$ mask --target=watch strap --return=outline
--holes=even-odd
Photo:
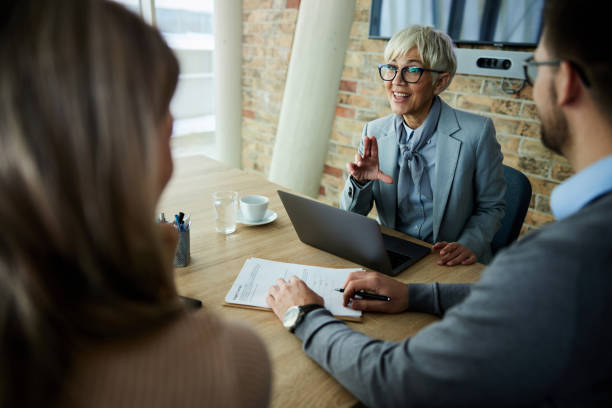
[[[301,306],[301,309],[303,313],[303,315],[305,315],[311,311],[321,308],[325,307],[324,306],[319,304],[308,304],[310,305],[305,305]]]
[[[312,311],[320,308],[324,308],[324,306],[319,304],[307,304],[309,305],[305,305],[299,306],[300,310],[300,312],[297,320],[295,324],[290,330],[293,333],[295,330],[302,322],[307,314]]]

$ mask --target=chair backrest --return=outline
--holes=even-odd
[[[532,188],[528,179],[524,174],[517,170],[508,166],[503,165],[504,176],[507,184],[507,190],[505,194],[506,207],[505,211],[505,215],[501,223],[501,227],[494,237],[491,246],[493,254],[497,253],[501,249],[514,241],[518,237],[531,200]]]

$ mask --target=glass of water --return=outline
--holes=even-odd
[[[236,229],[236,223],[238,203],[238,193],[233,191],[213,192],[213,198],[215,215],[216,231],[225,234],[233,233]]]

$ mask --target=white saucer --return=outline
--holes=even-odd
[[[237,212],[237,222],[249,226],[255,226],[267,224],[272,222],[277,219],[277,213],[268,209],[265,214],[263,219],[258,221],[248,221],[243,219],[240,208]]]

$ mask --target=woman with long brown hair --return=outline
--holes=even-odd
[[[259,406],[268,404],[271,371],[263,343],[246,327],[226,324],[207,314],[190,314],[179,300],[172,276],[172,249],[177,236],[153,223],[156,204],[173,171],[169,142],[172,125],[169,103],[175,89],[179,71],[177,60],[156,30],[118,4],[101,0],[9,0],[0,19],[0,272],[0,406],[68,405],[73,406]]]

